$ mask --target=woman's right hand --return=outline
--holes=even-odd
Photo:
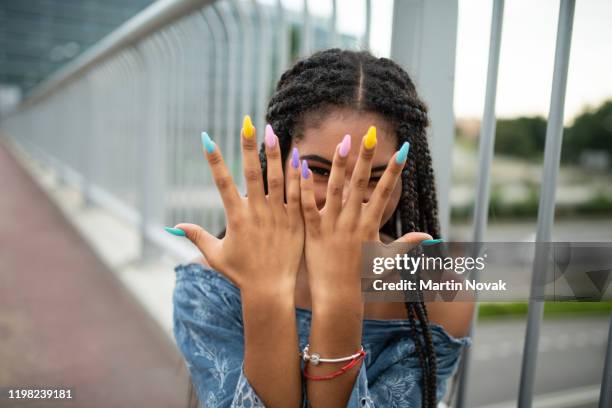
[[[225,208],[227,223],[225,237],[219,239],[198,225],[184,223],[176,225],[199,248],[212,268],[222,273],[242,290],[248,287],[259,293],[294,293],[295,282],[303,251],[304,227],[301,210],[299,163],[293,160],[288,173],[287,204],[284,199],[285,180],[283,174],[279,142],[270,125],[266,125],[265,138],[267,166],[268,195],[265,195],[262,172],[258,154],[256,131],[249,117],[245,115],[241,136],[244,175],[247,188],[247,197],[241,197],[218,147],[204,131],[202,135],[203,148]]]
[[[225,208],[227,226],[224,238],[219,239],[199,226],[192,224],[179,224],[175,227],[185,232],[187,237],[199,248],[212,268],[216,269],[234,282],[241,292],[242,311],[244,328],[244,372],[251,385],[267,407],[301,407],[301,382],[299,357],[297,353],[298,337],[295,317],[294,298],[296,278],[303,252],[304,236],[304,226],[301,210],[299,162],[291,166],[287,175],[287,204],[284,199],[285,180],[282,169],[279,142],[271,127],[267,125],[265,138],[267,165],[268,196],[265,195],[255,130],[248,115],[244,120],[241,135],[244,171],[247,187],[247,196],[241,198],[218,148],[206,133],[201,134],[205,153]],[[298,162],[295,151],[293,163]]]

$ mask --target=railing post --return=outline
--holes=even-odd
[[[328,45],[332,48],[338,46],[339,40],[337,29],[337,0],[331,0],[332,6],[332,10],[329,23],[328,34]]]
[[[362,49],[369,50],[370,48],[371,24],[372,15],[371,4],[371,0],[365,0],[365,28],[363,36],[361,45]]]
[[[83,132],[80,144],[82,161],[81,166],[82,182],[81,187],[82,205],[86,208],[92,206],[91,189],[92,184],[91,175],[91,162],[90,157],[92,153],[92,144],[94,124],[94,117],[95,113],[93,108],[92,83],[91,73],[87,73],[84,81],[84,85],[86,89],[84,100],[84,106],[85,116],[87,120],[82,129]]]
[[[532,279],[521,373],[518,404],[518,408],[530,408],[532,404],[538,348],[540,326],[543,315],[544,306],[541,279],[547,268],[548,258],[544,247],[537,244],[551,242],[552,228],[554,220],[556,185],[559,167],[563,134],[564,107],[571,41],[575,4],[575,0],[562,0],[560,6],[550,107],[546,135],[541,192],[538,213],[538,219],[536,237],[536,247],[533,266]]]
[[[391,58],[405,68],[412,78],[417,90],[429,107],[431,126],[428,133],[437,189],[441,237],[434,238],[446,238],[449,231],[450,219],[450,194],[452,151],[455,131],[454,126],[453,102],[458,6],[458,0],[413,0],[411,1],[395,1],[393,7],[393,18],[391,48]]]
[[[311,20],[309,8],[308,0],[303,0],[302,25],[301,39],[300,48],[300,57],[304,57],[310,54],[312,45],[311,42]]]
[[[490,184],[491,166],[494,153],[495,129],[496,122],[495,111],[500,49],[503,20],[504,0],[495,0],[492,11],[489,50],[489,56],[486,85],[485,103],[480,137],[478,181],[474,211],[474,219],[473,242],[483,242],[487,225],[490,194]],[[466,348],[463,352],[463,357],[458,373],[459,385],[457,397],[457,408],[466,407],[468,377],[469,379],[471,351]],[[475,327],[478,317],[478,301],[475,297],[476,306],[470,329],[469,336],[474,337]],[[472,270],[473,278],[478,281],[478,270]]]
[[[141,78],[145,86],[141,86],[139,90],[143,95],[144,105],[139,107],[136,114],[140,119],[143,125],[139,135],[139,145],[141,149],[140,175],[141,187],[139,200],[140,216],[139,222],[141,241],[141,260],[149,260],[158,253],[156,246],[149,238],[149,229],[162,218],[165,206],[163,190],[167,179],[167,170],[163,144],[165,141],[167,128],[167,110],[162,98],[167,98],[168,93],[162,91],[162,87],[166,85],[169,79],[167,72],[164,72],[162,66],[168,66],[159,62],[151,61],[152,57],[143,51],[142,46],[138,46],[134,50],[142,73]],[[160,56],[166,55],[160,50],[164,49],[155,38],[154,42],[158,52],[152,54]]]
[[[609,329],[607,341],[606,357],[604,365],[604,369],[602,377],[601,389],[600,393],[599,408],[606,408],[612,406],[612,312],[610,315]]]

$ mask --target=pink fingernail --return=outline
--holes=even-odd
[[[266,145],[271,149],[275,147],[276,143],[276,137],[272,128],[270,124],[267,124],[265,128],[265,135],[264,137]]]
[[[351,144],[351,136],[347,134],[348,135],[345,135],[341,143],[340,150],[339,148],[339,153],[341,157],[346,157],[348,154],[350,150]]]

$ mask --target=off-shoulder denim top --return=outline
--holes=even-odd
[[[176,284],[173,296],[173,330],[178,347],[184,357],[200,402],[204,408],[229,407],[265,407],[243,372],[244,337],[240,290],[219,272],[196,263],[176,266]],[[348,407],[384,407],[421,408],[421,392],[420,381],[422,373],[408,320],[382,320],[364,319],[362,341],[366,353],[348,403]],[[439,325],[430,324],[437,359],[437,400],[441,400],[445,394],[447,380],[455,371],[459,361],[462,347],[471,345],[470,337],[454,338]],[[296,307],[299,344],[296,348],[296,358],[308,341],[311,319],[311,311]],[[303,407],[309,406],[303,386]]]

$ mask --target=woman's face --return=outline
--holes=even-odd
[[[361,112],[346,108],[338,108],[323,116],[317,115],[311,115],[306,118],[304,131],[302,137],[293,141],[290,150],[297,146],[301,159],[307,159],[309,167],[313,173],[314,189],[316,202],[319,209],[323,208],[326,200],[327,184],[334,153],[337,146],[346,134],[351,135],[351,148],[348,158],[346,172],[345,187],[343,191],[343,202],[346,198],[353,170],[356,164],[362,139],[370,126],[375,126],[377,130],[377,145],[372,164],[370,183],[363,201],[368,201],[390,158],[397,149],[397,140],[393,129],[389,122],[381,115],[369,112]],[[383,214],[381,226],[389,220],[398,204],[401,193],[401,178],[397,183]],[[286,159],[285,172],[287,172],[291,161]]]

